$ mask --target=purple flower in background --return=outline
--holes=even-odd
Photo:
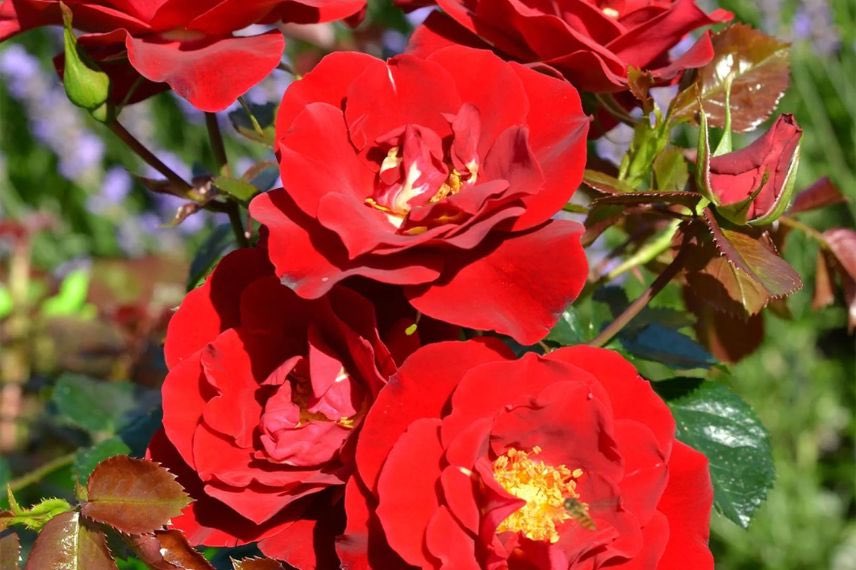
[[[796,11],[792,24],[792,35],[795,40],[802,40],[810,43],[816,54],[822,56],[829,56],[834,54],[839,50],[841,42],[841,35],[833,20],[832,9],[828,0],[804,0]]]

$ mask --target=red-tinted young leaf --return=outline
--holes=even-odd
[[[696,316],[695,329],[698,340],[720,361],[734,363],[753,353],[760,345],[764,337],[764,323],[762,315],[754,315],[747,318],[740,318],[719,310],[704,299],[700,298],[695,290],[689,287],[684,287],[684,299],[688,310]]]
[[[771,299],[785,297],[802,288],[802,281],[796,272],[776,251],[768,234],[764,233],[756,236],[734,230],[721,228],[710,210],[705,210],[705,222],[710,230],[716,247],[735,268],[743,272],[760,285],[769,297],[763,306]],[[757,312],[749,310],[750,314]]]
[[[725,106],[728,76],[732,78],[730,101],[731,105],[732,130],[736,132],[750,131],[758,127],[774,110],[789,84],[789,45],[744,24],[735,24],[712,36],[715,56],[711,62],[697,72],[697,79],[689,88],[679,93],[673,102],[670,111],[672,118],[693,119],[698,111],[698,98],[701,100],[711,126],[723,127],[725,122]]]
[[[18,570],[21,553],[20,541],[18,535],[14,533],[10,533],[0,537],[0,570]]]
[[[632,94],[641,104],[643,111],[646,115],[652,112],[654,108],[654,102],[650,94],[650,88],[654,85],[655,81],[651,73],[632,66],[630,66],[627,73],[628,87]]]
[[[798,193],[788,211],[788,214],[795,214],[821,208],[827,206],[846,202],[847,200],[838,188],[830,181],[828,177],[823,177],[804,190]]]
[[[175,530],[166,530],[148,534],[134,535],[132,540],[141,559],[149,566],[156,570],[213,570],[214,568],[200,553],[191,547],[182,532]]]
[[[836,261],[842,280],[848,312],[848,327],[851,332],[856,329],[856,231],[843,228],[838,228],[827,231],[823,234]]]
[[[232,560],[234,570],[283,570],[284,568],[279,562],[270,559],[254,558],[247,558],[240,560]]]
[[[88,500],[83,504],[82,511],[84,516],[130,534],[140,534],[155,531],[168,524],[171,518],[176,517],[191,500],[171,473],[156,463],[117,455],[104,461],[95,468],[88,482]]]
[[[52,519],[42,530],[34,544],[24,570],[59,570],[70,569],[101,570],[116,570],[117,566],[113,560],[103,533],[92,527],[84,520],[78,512],[66,512]]]
[[[815,285],[812,302],[812,308],[816,310],[831,305],[835,300],[833,281],[829,262],[827,261],[826,254],[822,251],[818,251],[817,258],[815,276]]]

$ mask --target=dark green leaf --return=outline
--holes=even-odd
[[[658,362],[676,369],[709,368],[717,363],[716,359],[705,349],[690,337],[678,331],[656,323],[651,323],[636,331],[626,329],[619,334],[619,339],[626,350],[641,358]]]
[[[53,392],[52,401],[63,418],[76,426],[93,434],[113,434],[120,427],[123,417],[135,408],[136,404],[133,385],[126,382],[113,382],[101,381],[77,374],[66,373],[59,378]]]
[[[104,535],[84,521],[78,512],[73,511],[57,516],[47,524],[36,539],[24,570],[116,570],[117,567],[113,560]]]
[[[187,284],[187,290],[191,290],[200,284],[200,283],[222,257],[237,246],[236,240],[230,224],[226,223],[216,226],[199,247],[191,263]]]
[[[767,432],[750,407],[738,396],[726,387],[718,383],[685,378],[654,383],[655,389],[666,399],[676,420],[678,438],[708,456],[715,495],[715,506],[723,515],[744,528],[748,527],[754,513],[763,503],[775,477],[774,466]]]
[[[131,450],[120,437],[115,436],[100,442],[92,447],[79,449],[76,454],[73,466],[73,472],[76,480],[83,485],[86,482],[98,463],[110,457],[129,454]]]
[[[273,145],[275,137],[275,131],[274,126],[276,115],[276,105],[273,103],[267,103],[263,105],[258,105],[252,104],[248,105],[249,109],[249,113],[242,107],[229,113],[229,118],[236,130],[241,134],[249,139],[269,145]]]
[[[254,185],[244,180],[223,176],[213,178],[213,182],[216,187],[242,202],[248,202],[258,191]]]
[[[178,516],[190,500],[181,486],[170,472],[156,463],[150,461],[134,459],[124,456],[116,456],[103,461],[94,469],[87,486],[87,499],[82,508],[83,515],[93,520],[113,527],[122,532],[133,534],[153,532],[168,524],[172,518]]]
[[[143,456],[148,445],[155,433],[162,428],[162,409],[158,403],[149,407],[143,406],[139,407],[140,413],[131,414],[126,424],[119,430],[118,435],[121,439],[130,449],[130,455],[137,456]],[[152,395],[152,399],[161,397],[159,392],[148,393]]]

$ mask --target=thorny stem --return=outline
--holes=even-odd
[[[611,323],[598,334],[588,345],[597,347],[604,346],[640,313],[647,305],[683,268],[684,261],[687,249],[685,240],[674,259],[644,292],[632,303]]]
[[[250,243],[246,232],[244,229],[239,206],[237,202],[229,202],[227,212],[231,225],[237,241],[240,247],[249,247]]]
[[[143,160],[163,175],[171,182],[181,188],[189,190],[193,187],[164,163],[124,127],[117,119],[109,123],[109,128],[133,151]]]
[[[13,493],[17,492],[29,486],[38,482],[45,477],[55,471],[72,464],[77,454],[73,452],[58,457],[15,479],[9,482],[9,487]]]

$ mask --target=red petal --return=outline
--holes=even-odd
[[[489,240],[477,250],[458,260],[450,260],[448,267],[449,276],[440,283],[408,290],[408,295],[414,308],[432,317],[455,324],[480,330],[493,330],[510,336],[523,345],[534,344],[548,333],[567,304],[577,297],[585,282],[587,274],[587,262],[579,241],[582,230],[581,225],[568,221],[553,221],[527,233],[503,236]],[[506,237],[505,241],[497,243],[500,237]],[[473,254],[482,256],[473,260]]]
[[[200,110],[214,112],[223,110],[265,77],[279,63],[284,45],[284,38],[278,30],[263,35],[248,37],[235,37],[209,41],[200,46],[186,42],[156,42],[129,36],[125,42],[131,64],[146,78],[155,82],[166,82],[179,94]]]
[[[480,570],[476,557],[474,537],[465,532],[450,513],[446,507],[440,507],[431,518],[426,531],[425,542],[430,553],[440,561],[440,568],[453,568],[463,570]]]

